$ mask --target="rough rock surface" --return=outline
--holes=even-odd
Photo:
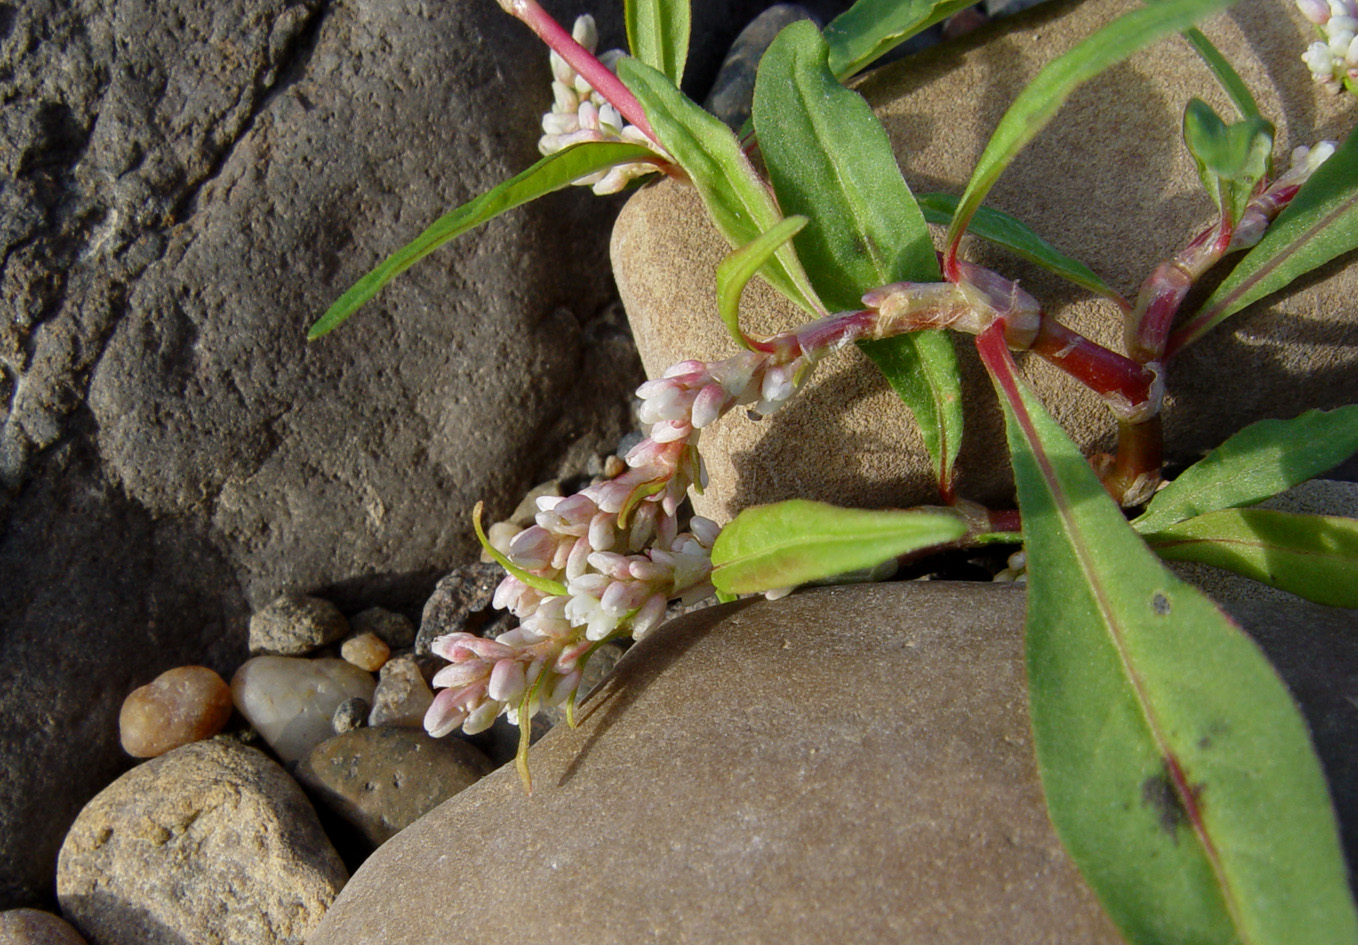
[[[90,939],[104,945],[182,945],[186,942],[230,942],[246,945],[302,945],[348,876],[299,786],[261,752],[223,739],[186,746],[134,769],[103,791],[80,813],[61,850],[56,886],[64,914]]]
[[[308,945],[428,945],[439,942],[591,940],[600,943],[667,941],[777,943],[1007,942],[1094,945],[1121,942],[1061,848],[1046,816],[1033,759],[1022,662],[1023,591],[1013,586],[916,582],[820,589],[774,603],[755,601],[701,611],[669,624],[630,651],[611,678],[585,704],[579,729],[556,728],[530,755],[535,791],[527,798],[511,767],[492,774],[390,841],[354,876]],[[1358,653],[1347,614],[1314,607],[1286,611],[1255,604],[1237,614],[1272,653],[1286,651],[1281,668],[1308,716],[1347,827],[1358,821],[1358,727],[1351,721]],[[516,907],[513,890],[532,890],[534,909]]]
[[[1212,208],[1181,140],[1181,111],[1191,96],[1200,96],[1226,115],[1233,109],[1191,46],[1177,38],[1156,45],[1082,87],[1000,178],[987,203],[1018,216],[1051,242],[1087,263],[1121,292],[1131,296],[1151,269],[1211,222]],[[702,433],[712,485],[695,503],[699,512],[722,522],[747,505],[801,496],[852,505],[908,505],[937,500],[920,439],[903,407],[864,355],[850,350],[822,364],[807,389],[779,413],[757,424],[736,413]],[[1170,456],[1190,460],[1252,419],[1293,416],[1306,408],[1358,401],[1358,271],[1349,256],[1238,317],[1171,362],[1165,425]],[[918,192],[961,192],[996,123],[1025,83],[1041,66],[1133,4],[1130,0],[1051,3],[869,76],[858,88],[877,106],[910,185]],[[729,248],[710,226],[691,188],[669,182],[639,191],[621,213],[613,238],[615,275],[649,374],[680,360],[726,358],[736,351],[716,313],[714,269]],[[1345,136],[1353,126],[1352,101],[1315,87],[1300,57],[1313,32],[1292,4],[1246,0],[1203,26],[1252,88],[1265,115],[1276,120],[1281,160],[1296,146]],[[999,502],[1011,488],[1006,465],[994,460],[1004,441],[999,408],[967,337],[955,337],[966,380],[967,432],[959,465],[961,495]],[[1021,280],[1061,321],[1120,351],[1122,319],[1116,308],[996,249],[969,240],[963,254]],[[1045,363],[1029,357],[1024,368],[1048,407],[1085,448],[1108,449],[1115,428],[1103,403]],[[761,282],[747,290],[742,322],[748,330],[771,333],[807,320]]]
[[[480,751],[458,737],[435,739],[420,731],[389,727],[355,729],[319,744],[299,763],[295,774],[314,799],[359,831],[371,847],[380,845],[444,801],[491,772],[492,764]]]
[[[282,595],[254,614],[249,621],[249,648],[251,653],[287,656],[300,656],[338,640],[349,632],[349,624],[336,606],[325,599],[304,595]]]
[[[0,945],[86,945],[85,939],[63,919],[50,913],[32,909],[14,909],[0,913]]]

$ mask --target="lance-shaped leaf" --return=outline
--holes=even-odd
[[[1122,15],[1043,68],[1020,94],[995,129],[973,172],[947,236],[947,253],[950,259],[955,255],[957,244],[993,184],[1026,144],[1042,130],[1078,86],[1158,40],[1193,25],[1198,20],[1229,5],[1234,0],[1164,0]]]
[[[643,146],[624,143],[591,142],[578,145],[545,157],[526,170],[475,199],[442,216],[411,242],[395,252],[346,291],[307,332],[308,340],[314,340],[335,329],[390,281],[443,244],[505,212],[570,184],[577,179],[619,164],[653,159],[656,153]]]
[[[1296,514],[1264,509],[1227,509],[1202,515],[1176,524],[1147,537],[1148,544],[1166,560],[1198,562],[1226,569],[1327,606],[1358,608],[1358,520],[1338,517]]]
[[[681,85],[689,47],[691,14],[689,0],[625,0],[626,31],[631,54],[642,62],[665,74],[675,86]]]
[[[739,325],[739,305],[744,288],[757,271],[773,256],[776,251],[806,225],[808,218],[792,215],[749,244],[731,252],[718,267],[716,274],[718,307],[723,321],[735,342],[748,350],[751,344]]]
[[[1332,156],[1317,169],[1267,231],[1261,241],[1237,265],[1203,305],[1201,309],[1172,334],[1166,351],[1170,355],[1195,341],[1223,321],[1257,301],[1281,289],[1299,277],[1358,247],[1358,129],[1354,130]]]
[[[969,228],[972,235],[996,244],[1076,285],[1126,305],[1125,300],[1086,265],[1058,249],[1013,215],[982,206],[977,208]],[[918,194],[918,201],[927,222],[945,226],[951,223],[959,202],[956,196],[940,193]]]
[[[752,593],[794,586],[869,567],[900,555],[960,539],[968,529],[960,515],[949,510],[855,510],[807,500],[793,500],[746,509],[723,529],[712,549],[712,582],[719,591],[730,594]]]
[[[1288,420],[1263,420],[1245,427],[1156,493],[1145,512],[1132,523],[1143,534],[1158,532],[1179,521],[1216,510],[1256,504],[1338,465],[1358,451],[1358,404],[1327,411],[1313,410]]]
[[[1248,87],[1227,59],[1207,37],[1195,27],[1184,31],[1183,35],[1211,70],[1243,118],[1262,118],[1257,104]]]
[[[1327,788],[1303,720],[1285,687],[1256,646],[1198,590],[1174,577],[1135,534],[1073,443],[1021,382],[998,325],[977,342],[1004,406],[1028,559],[1027,674],[1038,765],[1052,822],[1079,869],[1129,943],[1247,942],[1253,945],[1315,945],[1358,942],[1358,926]]]
[[[1234,225],[1238,222],[1258,183],[1267,171],[1273,147],[1273,125],[1260,117],[1249,117],[1229,126],[1202,100],[1194,98],[1186,105],[1183,123],[1183,136],[1187,147],[1195,162],[1200,179],[1219,212]]]
[[[931,282],[940,279],[936,256],[925,220],[897,165],[886,132],[862,97],[840,85],[828,66],[826,44],[810,21],[785,27],[763,57],[757,77],[753,109],[754,121],[773,187],[783,211],[806,216],[813,222],[795,238],[798,253],[818,294],[833,311],[861,308],[861,297],[868,289],[899,281]],[[909,334],[863,346],[916,417],[944,494],[950,494],[952,471],[961,440],[962,416],[958,368],[951,340],[938,332]]]
[[[830,46],[829,66],[840,80],[851,76],[928,27],[971,5],[971,0],[858,0],[853,6],[830,22],[825,29],[825,37]]]
[[[694,183],[716,227],[734,248],[746,245],[781,222],[782,215],[730,129],[685,96],[662,73],[634,59],[619,61],[619,74],[640,101],[664,149],[673,157]],[[815,316],[826,313],[790,244],[783,246],[761,271],[761,275],[796,304]]]

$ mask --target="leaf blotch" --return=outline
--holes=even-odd
[[[1171,610],[1171,606],[1169,600],[1164,594],[1158,592],[1153,595],[1151,603],[1153,611],[1160,616],[1166,616],[1170,614]]]
[[[1156,813],[1160,827],[1164,832],[1177,841],[1178,829],[1190,826],[1190,816],[1167,768],[1159,773],[1146,779],[1141,786],[1142,801],[1144,806],[1151,807]],[[1200,807],[1201,784],[1188,788],[1194,807]]]

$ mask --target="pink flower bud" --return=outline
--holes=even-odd
[[[476,659],[470,661],[454,663],[445,666],[436,673],[432,681],[432,687],[442,689],[462,689],[480,680],[487,675],[490,666],[484,661]]]
[[[503,659],[494,664],[487,687],[487,694],[490,699],[502,702],[516,702],[525,690],[525,665],[517,659]]]
[[[612,548],[616,542],[617,532],[616,525],[617,515],[599,511],[591,521],[588,534],[589,545],[600,551],[605,551]]]
[[[425,715],[423,723],[427,733],[436,738],[442,737],[448,734],[466,719],[466,710],[454,704],[454,691],[444,690],[436,695]]]
[[[1323,26],[1330,19],[1331,13],[1330,4],[1325,0],[1296,0],[1297,6],[1307,20],[1317,25]]]
[[[518,565],[528,570],[535,570],[548,566],[556,549],[557,539],[551,532],[539,525],[535,525],[517,534],[510,543],[509,557]]]
[[[665,614],[667,602],[664,594],[654,594],[644,603],[632,620],[631,629],[633,638],[639,640],[643,638],[662,622]]]
[[[719,384],[713,383],[703,387],[694,400],[691,413],[691,424],[696,429],[701,429],[717,419],[720,415],[729,398],[726,389]]]
[[[472,735],[484,731],[490,727],[500,712],[501,707],[500,703],[493,701],[486,701],[468,713],[462,727],[465,734]]]

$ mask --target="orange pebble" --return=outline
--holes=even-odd
[[[167,671],[148,684],[133,691],[125,700],[120,712],[119,722],[121,743],[126,753],[139,758],[156,757],[175,748],[216,735],[225,726],[232,712],[231,690],[219,675],[209,668],[200,666],[183,666]]]

